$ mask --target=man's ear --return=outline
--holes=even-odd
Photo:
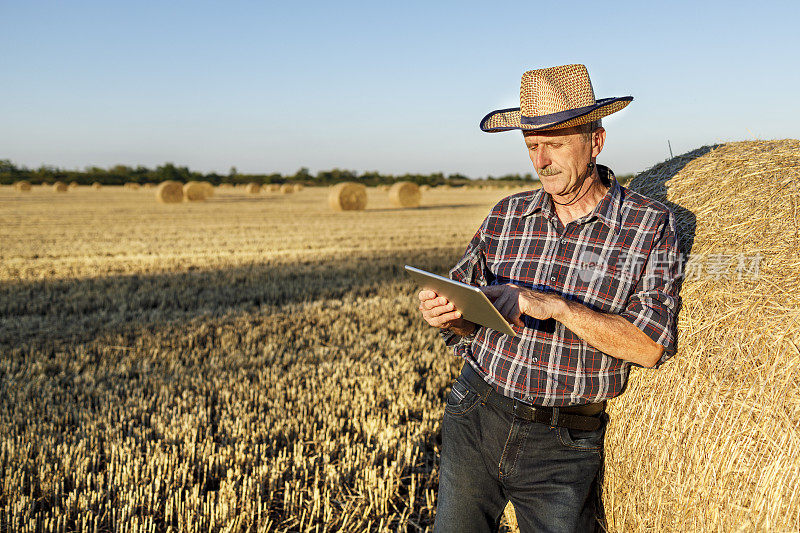
[[[596,158],[601,152],[603,148],[605,140],[606,134],[606,130],[602,127],[598,127],[592,134],[592,158]]]

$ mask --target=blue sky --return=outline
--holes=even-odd
[[[482,134],[477,123],[490,110],[518,106],[520,76],[527,69],[582,62],[588,67],[597,98],[633,95],[633,104],[604,121],[609,136],[598,160],[620,173],[638,172],[668,157],[668,139],[676,155],[715,141],[800,137],[799,2],[530,2],[296,2],[45,2],[0,0],[0,73],[0,157],[31,167],[47,164],[70,168],[121,164],[154,166],[168,161],[202,171],[292,172],[304,165],[314,171],[336,167],[392,173],[444,171],[478,177],[532,171],[520,133]]]

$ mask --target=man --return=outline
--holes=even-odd
[[[620,186],[609,168],[595,164],[607,135],[599,119],[625,107],[633,97],[595,99],[587,69],[580,64],[527,71],[522,78],[519,108],[491,112],[480,123],[486,133],[520,129],[542,188],[508,197],[497,203],[475,234],[460,262],[450,272],[451,278],[480,287],[516,331],[514,337],[468,322],[446,298],[426,289],[419,293],[420,311],[429,325],[441,328],[445,343],[466,361],[447,398],[443,420],[440,477],[435,532],[495,531],[507,501],[513,501],[521,531],[588,531],[596,529],[594,501],[596,478],[602,461],[603,439],[606,424],[605,401],[623,392],[630,366],[657,367],[675,353],[680,265],[674,216],[665,206]]]

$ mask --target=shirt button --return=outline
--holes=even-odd
[[[534,357],[531,359],[534,363],[538,362],[538,358],[536,357]]]
[[[551,276],[550,279],[550,281],[554,282],[556,281],[556,277],[555,276]]]
[[[533,397],[529,395],[526,395],[524,398],[526,402],[531,403],[533,401]]]

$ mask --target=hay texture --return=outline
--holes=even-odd
[[[140,188],[140,184],[135,182],[129,182],[124,184],[123,188],[127,190],[139,190]]]
[[[366,188],[363,184],[352,182],[342,182],[331,187],[329,191],[328,200],[329,206],[333,209],[337,211],[364,210],[367,204],[367,193]]]
[[[689,252],[681,295],[684,304],[679,315],[679,343],[677,355],[659,369],[633,369],[625,393],[608,403],[612,419],[605,440],[606,457],[603,496],[610,531],[800,531],[800,253],[800,140],[734,142],[699,149],[666,161],[633,178],[629,187],[668,205],[676,215],[683,253]]]
[[[211,183],[207,181],[202,181],[204,182],[200,182],[204,189],[206,198],[211,198],[214,196],[215,190],[214,185]]]
[[[79,185],[80,184],[76,181],[71,181],[69,184],[69,188],[72,189],[77,188]]]
[[[14,189],[17,191],[23,192],[30,191],[31,189],[31,183],[25,180],[21,180],[14,183]]]
[[[102,184],[98,182],[93,182],[92,185],[92,189],[97,190],[101,189],[102,188]]]
[[[281,184],[274,183],[268,185],[268,192],[279,192],[281,189]]]
[[[293,184],[287,183],[285,183],[280,186],[280,192],[284,194],[289,194],[294,192],[295,188]]]
[[[179,203],[183,201],[184,197],[184,186],[180,182],[174,181],[165,181],[160,183],[156,189],[156,197],[159,202],[164,203]]]
[[[53,183],[52,188],[55,192],[67,192],[68,190],[68,186],[64,183],[60,181],[55,181],[57,182]]]
[[[190,181],[183,186],[184,199],[188,201],[205,201],[207,197],[207,188],[202,182]]]
[[[391,204],[396,207],[404,207],[406,208],[419,206],[421,198],[421,192],[419,186],[411,182],[398,182],[393,184],[389,190],[389,196]]]
[[[259,184],[254,182],[252,182],[246,185],[246,192],[250,194],[257,194],[260,192],[261,188]]]

